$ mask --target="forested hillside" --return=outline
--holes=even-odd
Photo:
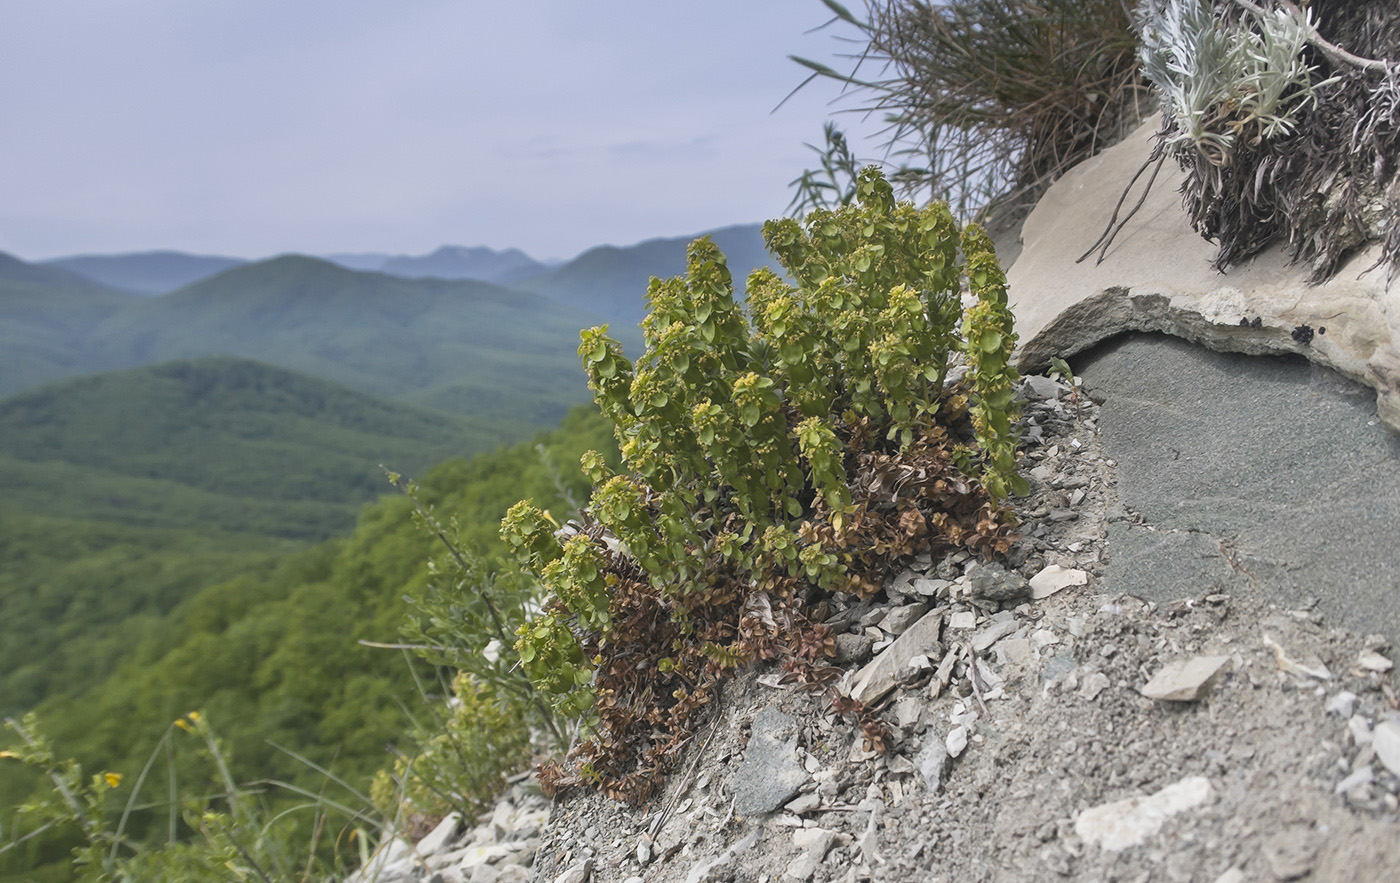
[[[285,554],[351,530],[361,506],[388,491],[379,463],[415,474],[449,458],[496,449],[505,436],[480,430],[463,419],[367,396],[319,380],[239,359],[212,359],[167,364],[65,381],[0,401],[0,667],[0,715],[19,714],[47,697],[86,685],[94,672],[106,672],[159,626],[174,607],[206,587],[240,574],[263,575]]]
[[[54,379],[94,370],[91,356],[82,345],[98,324],[134,301],[134,295],[112,289],[60,268],[30,264],[0,252],[0,397]]]
[[[214,256],[195,255],[169,251],[146,252],[110,255],[79,255],[44,261],[46,265],[66,269],[107,286],[140,294],[151,295],[162,294],[244,263],[241,259]]]
[[[620,341],[631,353],[636,339],[628,330],[646,315],[645,293],[652,277],[670,278],[683,272],[686,265],[686,249],[695,236],[649,240],[627,247],[600,246],[587,251],[562,266],[516,283],[515,287],[602,317],[613,324]],[[763,243],[760,224],[731,226],[706,233],[728,258],[736,288],[742,291],[749,272],[756,267],[778,268]]]
[[[349,527],[359,506],[384,489],[378,464],[391,461],[415,472],[448,458],[490,450],[527,432],[525,426],[472,421],[359,393],[325,381],[246,360],[210,357],[66,380],[0,401],[0,471],[10,492],[0,504],[0,515],[56,514],[169,527],[189,527],[189,512],[178,512],[177,501],[203,499],[227,507],[222,514],[210,513],[199,521],[226,529],[305,539],[324,539]],[[277,512],[285,508],[295,519],[279,518]]]
[[[427,406],[449,407],[485,420],[519,420],[539,426],[555,423],[569,407],[587,399],[574,357],[578,329],[591,323],[593,317],[533,297],[472,281],[416,280],[352,271],[310,257],[288,256],[234,269],[159,298],[141,300],[104,323],[94,335],[95,346],[116,364],[137,364],[213,354],[238,355],[329,379],[364,392],[405,398]]]
[[[143,296],[104,286],[56,266],[0,261],[0,444],[0,715],[17,716],[33,708],[57,752],[134,779],[174,719],[200,708],[231,753],[238,782],[288,779],[316,789],[326,781],[272,743],[303,754],[361,788],[390,759],[385,746],[411,732],[418,688],[442,689],[421,661],[356,642],[396,642],[407,610],[404,598],[426,580],[425,560],[442,552],[411,523],[409,501],[392,494],[379,465],[424,478],[422,499],[459,523],[467,542],[490,550],[505,509],[525,495],[560,513],[587,494],[576,464],[584,449],[612,450],[613,438],[594,411],[568,411],[588,396],[576,353],[579,328],[605,321],[630,350],[641,340],[637,326],[649,276],[678,272],[684,264],[683,240],[591,252],[541,294],[467,281],[398,278],[294,256],[234,267],[165,295]],[[69,842],[44,833],[0,855],[0,879],[69,880]],[[17,763],[0,763],[0,848],[34,828],[12,812],[40,783]],[[209,767],[189,751],[170,762],[181,794],[200,793]],[[158,813],[170,774],[162,762],[141,801]],[[547,456],[519,438],[565,420],[545,438]],[[723,231],[754,245],[757,229]],[[134,831],[153,824],[142,811]]]
[[[411,522],[409,500],[398,496],[383,499],[363,510],[354,534],[272,560],[267,551],[222,549],[222,566],[213,554],[190,565],[189,578],[209,581],[166,617],[140,615],[125,621],[120,607],[107,611],[110,630],[132,629],[133,650],[99,665],[90,654],[102,650],[78,645],[60,651],[72,657],[61,680],[66,690],[39,705],[40,721],[63,754],[79,757],[92,769],[114,769],[133,777],[173,719],[199,708],[226,743],[240,782],[282,777],[318,789],[325,780],[272,745],[272,741],[303,753],[360,786],[389,758],[384,749],[408,728],[404,703],[416,689],[403,653],[362,647],[357,640],[395,642],[407,611],[403,597],[423,585],[426,560],[444,553]],[[465,538],[493,550],[498,520],[523,495],[563,513],[570,508],[557,481],[578,497],[586,491],[575,465],[583,450],[612,448],[610,433],[597,413],[580,409],[540,440],[545,456],[530,442],[438,466],[423,475],[421,499],[443,515],[458,518]],[[45,866],[35,880],[67,880],[70,842],[39,838],[1,859],[5,880],[29,879],[21,871],[32,864]],[[0,806],[13,807],[38,782],[19,766],[0,764]],[[143,565],[174,579],[188,539],[171,533],[167,550],[149,549]],[[90,608],[126,603],[91,586],[84,574],[69,574],[69,582],[86,592],[80,603]],[[175,760],[183,789],[205,772],[190,751]],[[45,525],[36,525],[18,544],[41,535]],[[165,785],[156,783],[147,794],[164,794]],[[225,567],[232,579],[209,574]],[[118,543],[120,535],[90,541]],[[15,831],[6,809],[5,830]]]

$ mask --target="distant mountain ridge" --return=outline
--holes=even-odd
[[[376,273],[355,272],[312,257],[285,256],[238,266],[165,295],[142,298],[103,287],[62,270],[10,260],[0,266],[0,344],[0,391],[1,396],[65,377],[181,359],[226,355],[252,359],[336,382],[362,392],[393,397],[525,430],[555,424],[569,407],[588,400],[576,354],[578,329],[599,322],[598,317],[548,302],[538,296],[474,281],[429,279],[413,280]]]
[[[685,273],[688,245],[700,236],[652,239],[627,247],[601,246],[589,250],[560,266],[514,284],[514,288],[537,293],[551,299],[607,318],[617,331],[640,323],[646,312],[645,296],[651,277],[669,278]],[[762,242],[762,224],[745,224],[716,229],[700,235],[710,237],[725,255],[737,292],[741,294],[747,276],[753,269],[766,266],[781,270]]]
[[[431,253],[423,255],[393,255],[382,253],[340,253],[321,255],[324,259],[349,269],[378,272],[405,278],[467,279],[505,285],[549,270],[549,265],[536,260],[517,248],[510,248],[500,251],[481,246],[443,245]]]
[[[450,279],[473,279],[501,284],[521,280],[549,269],[544,264],[532,258],[519,249],[511,248],[500,252],[484,247],[443,246],[430,254],[419,257],[404,256],[392,258],[379,268],[380,272],[410,278],[432,277]]]
[[[109,288],[63,268],[28,263],[0,252],[0,396],[52,380],[98,369],[86,345],[97,326],[138,299],[133,294]]]
[[[110,287],[146,295],[162,294],[248,262],[242,259],[217,256],[193,255],[169,250],[105,255],[80,255],[47,260],[44,264],[63,268]]]
[[[588,397],[576,356],[578,329],[605,322],[632,355],[640,348],[640,323],[650,278],[683,274],[690,236],[590,249],[563,265],[548,268],[519,251],[445,247],[420,258],[362,255],[417,277],[346,268],[343,263],[293,254],[255,262],[158,252],[123,256],[92,256],[34,264],[0,253],[0,397],[67,377],[182,359],[227,355],[253,359],[337,382],[362,392],[405,399],[425,406],[528,426],[547,426]],[[708,234],[726,254],[738,289],[754,266],[772,266],[758,224],[724,227]],[[166,282],[217,269],[164,295],[137,294],[92,280],[69,266],[129,284],[155,285],[156,273]],[[443,276],[466,271],[468,263],[481,273],[530,274],[504,285]]]
[[[239,258],[199,255],[170,250],[148,252],[78,255],[49,259],[37,264],[67,270],[111,288],[144,295],[164,294],[211,277],[225,270],[255,262]],[[373,252],[328,254],[317,257],[351,270],[377,272],[407,278],[467,279],[501,284],[517,281],[546,271],[550,267],[514,247],[499,251],[489,248],[445,245],[425,255],[399,255]]]
[[[88,290],[111,289],[111,286],[107,286],[82,274],[61,266],[53,266],[43,263],[31,263],[4,252],[0,252],[0,281],[14,284],[59,286],[64,287],[84,288]]]

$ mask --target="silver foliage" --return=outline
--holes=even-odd
[[[1305,61],[1303,50],[1313,29],[1308,13],[1290,7],[1230,16],[1209,0],[1145,0],[1137,13],[1142,39],[1140,58],[1144,76],[1159,89],[1172,128],[1166,140],[1173,149],[1196,148],[1213,164],[1228,164],[1236,141],[1243,136],[1253,143],[1293,132],[1298,113],[1317,101],[1317,90],[1336,81],[1313,82],[1316,69]]]

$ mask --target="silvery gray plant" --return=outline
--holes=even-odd
[[[1170,127],[1165,139],[1169,150],[1192,146],[1216,166],[1229,162],[1237,138],[1268,139],[1293,132],[1299,111],[1316,102],[1317,90],[1336,79],[1314,82],[1315,67],[1306,62],[1303,51],[1314,31],[1309,12],[1290,5],[1271,10],[1241,7],[1243,14],[1230,15],[1211,0],[1148,0],[1139,7],[1138,17],[1142,41],[1140,59],[1144,76],[1159,89]]]
[[[1096,253],[1101,262],[1117,234],[1142,204],[1167,158],[1173,159],[1184,172],[1183,202],[1194,230],[1220,247],[1211,264],[1222,272],[1277,242],[1286,242],[1295,260],[1311,264],[1310,281],[1323,282],[1369,243],[1381,243],[1379,265],[1387,266],[1387,283],[1400,268],[1400,176],[1396,175],[1400,141],[1400,5],[1335,0],[1143,0],[1134,13],[1141,71],[1160,97],[1164,121],[1151,156],[1130,183],[1103,234],[1080,260]],[[1120,210],[1145,175],[1146,185],[1133,208],[1120,220]]]

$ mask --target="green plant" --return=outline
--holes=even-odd
[[[1308,12],[1288,7],[1261,14],[1225,15],[1209,0],[1150,0],[1143,6],[1141,59],[1143,74],[1161,93],[1167,118],[1165,142],[1169,147],[1188,144],[1214,165],[1228,165],[1237,138],[1256,142],[1291,133],[1297,128],[1299,112],[1316,103],[1318,88],[1331,83],[1315,83],[1316,66],[1310,64],[1303,51],[1312,28]]]
[[[855,197],[860,164],[851,150],[845,134],[829,121],[824,124],[824,146],[820,148],[810,144],[805,145],[820,157],[821,172],[806,170],[788,185],[796,190],[788,209],[789,213],[800,216],[808,210],[818,208],[835,209],[849,204]]]
[[[229,767],[228,753],[199,712],[190,712],[169,727],[138,776],[128,785],[118,773],[106,772],[84,777],[81,765],[72,759],[60,760],[32,714],[19,721],[8,719],[5,726],[19,737],[19,745],[0,754],[41,771],[53,784],[53,793],[22,806],[19,811],[41,823],[36,832],[59,826],[76,826],[84,842],[73,851],[73,867],[78,879],[98,883],[261,880],[265,883],[316,879],[345,870],[344,862],[334,849],[327,853],[321,840],[329,812],[343,814],[356,838],[362,841],[380,826],[365,813],[322,795],[299,791],[313,801],[300,807],[316,814],[310,842],[299,840],[301,829],[290,822],[291,810],[272,813],[262,801],[260,790],[236,784]],[[183,788],[170,779],[169,822],[163,842],[157,843],[131,836],[128,827],[140,805],[141,790],[158,757],[173,753],[172,735],[180,730],[199,738],[198,748],[211,770],[215,797],[208,797],[203,783]],[[129,792],[119,816],[108,808],[109,797],[125,786]],[[177,830],[176,812],[182,816],[187,831]]]
[[[1070,387],[1070,401],[1075,405],[1076,413],[1076,419],[1082,419],[1081,394],[1079,384],[1071,368],[1064,359],[1058,357],[1050,359],[1049,370],[1049,375],[1057,375]]]
[[[856,31],[851,39],[864,44],[847,72],[804,58],[793,59],[813,73],[803,85],[818,77],[837,81],[869,99],[858,108],[859,112],[884,114],[893,181],[905,192],[949,201],[962,218],[983,218],[1024,207],[1067,168],[1096,152],[1142,114],[1137,102],[1144,94],[1135,55],[1137,45],[1125,0],[898,0],[891,2],[868,1],[861,16],[834,0],[822,0],[837,21]],[[793,183],[800,186],[820,179],[809,173]]]
[[[1010,493],[1025,494],[1028,490],[1027,482],[1016,470],[1015,458],[1016,442],[1010,423],[1018,374],[1009,362],[1016,338],[1012,331],[1014,319],[1008,305],[1005,276],[996,259],[991,241],[979,227],[971,226],[963,232],[962,247],[966,256],[969,285],[978,302],[968,311],[964,324],[966,355],[976,393],[972,411],[973,423],[983,454],[982,481],[994,499],[1002,499]]]
[[[414,524],[446,548],[447,557],[428,561],[429,581],[421,593],[404,596],[411,612],[400,632],[419,656],[436,665],[447,666],[467,673],[510,705],[527,710],[528,723],[538,727],[556,749],[564,744],[567,738],[550,706],[542,701],[529,676],[532,660],[522,660],[516,649],[516,630],[526,621],[528,610],[540,603],[536,584],[514,568],[495,568],[464,541],[456,518],[442,522],[422,499],[418,487],[397,473],[385,471],[390,483],[412,502]],[[522,732],[526,732],[527,721],[522,721]]]
[[[393,819],[401,810],[408,816],[435,817],[454,811],[469,819],[490,808],[505,787],[508,774],[524,768],[530,760],[529,730],[521,703],[500,697],[494,689],[463,672],[452,679],[452,698],[441,716],[435,714],[432,726],[419,728],[412,734],[413,750],[398,755],[390,770],[380,770],[371,788],[371,800],[383,816]]]
[[[793,282],[761,269],[748,278],[748,316],[736,301],[725,259],[707,239],[691,245],[687,276],[651,283],[644,350],[634,365],[602,328],[583,331],[580,354],[601,411],[612,421],[624,468],[614,473],[594,454],[582,459],[596,494],[578,523],[560,526],[528,501],[515,506],[502,523],[502,537],[521,569],[541,581],[550,599],[520,630],[516,647],[522,666],[565,714],[589,712],[585,739],[563,764],[546,765],[542,779],[549,787],[595,783],[614,796],[641,801],[653,792],[699,713],[730,671],[751,660],[776,660],[804,679],[822,681],[834,638],[812,615],[811,604],[828,592],[874,593],[903,559],[927,548],[961,547],[989,555],[1007,549],[1010,518],[1000,501],[1017,487],[1009,356],[1014,340],[1001,272],[986,235],[974,227],[961,232],[945,204],[920,210],[896,201],[891,186],[875,168],[860,172],[852,205],[765,224],[765,239]],[[947,385],[949,365],[962,352],[970,359],[966,383]],[[963,320],[967,342],[958,333],[963,279],[978,301]],[[881,726],[863,716],[872,744],[882,744]]]

